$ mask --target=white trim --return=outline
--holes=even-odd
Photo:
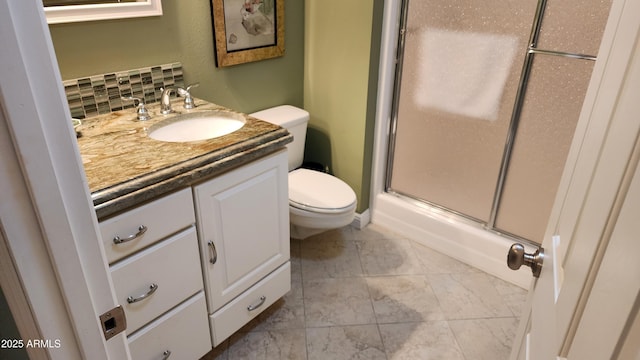
[[[159,16],[163,14],[162,9],[161,0],[143,0],[133,3],[112,3],[84,5],[49,6],[44,8],[49,25],[50,24],[90,21],[100,20],[130,18],[136,17]]]
[[[354,219],[351,224],[351,226],[359,230],[361,230],[365,228],[371,221],[370,210],[368,209],[362,213],[358,214],[358,213],[355,214]]]
[[[20,225],[15,222],[3,225],[6,210],[15,213],[27,210],[28,198],[26,203],[17,202],[23,206],[17,206],[11,200],[21,198],[19,189],[12,187],[14,197],[10,200],[5,199],[0,204],[0,284],[22,340],[29,339],[45,339],[37,324],[31,309],[29,301],[21,282],[5,233],[11,233],[11,228],[21,230]],[[0,159],[0,191],[4,191],[4,184],[8,184],[11,179],[15,179],[16,183],[23,182],[18,175],[19,171],[15,157],[9,155],[15,155],[9,138],[1,102],[0,105],[0,154],[4,154]],[[47,359],[48,357],[45,349],[32,348],[25,348],[30,359]],[[52,308],[42,310],[64,310],[63,306],[56,307],[56,298],[47,304]],[[64,334],[72,334],[70,326],[57,336],[64,336]],[[25,236],[28,242],[34,238]],[[41,262],[35,266],[45,266]],[[51,280],[55,281],[55,277],[51,276]],[[23,196],[28,194],[23,192]],[[9,175],[14,173],[16,176]]]
[[[29,192],[27,181],[22,175],[19,161],[10,139],[6,119],[2,116],[0,126],[0,191],[3,195],[0,205],[0,222],[8,251],[2,255],[3,271],[11,272],[0,278],[1,284],[7,295],[7,300],[23,341],[27,341],[38,335],[37,339],[59,340],[63,348],[36,352],[35,356],[42,358],[77,359],[81,358],[62,294],[57,285],[55,270],[50,261],[46,245]],[[24,289],[15,283],[14,278],[19,278],[18,283],[22,282]],[[35,318],[37,323],[36,329],[30,321]],[[0,98],[0,106],[6,99]],[[28,351],[30,357],[35,354]],[[33,312],[30,317],[26,312]],[[57,354],[49,354],[53,350]],[[0,81],[4,80],[0,74]],[[3,91],[4,83],[0,87]],[[18,301],[25,301],[21,305]]]
[[[56,60],[43,9],[39,2],[0,0],[0,64],[0,101],[4,111],[6,128],[5,135],[11,135],[11,140],[1,142],[10,151],[2,151],[1,166],[13,167],[11,172],[2,174],[9,180],[0,182],[0,193],[7,194],[7,201],[3,196],[0,217],[8,244],[34,316],[45,339],[52,340],[63,337],[60,348],[48,349],[50,359],[77,359],[81,358],[102,359],[128,359],[129,355],[124,334],[115,337],[107,343],[104,339],[98,315],[112,308],[117,304],[97,228],[97,222],[81,162]]]
[[[69,320],[63,297],[58,287],[53,267],[49,259],[47,249],[29,193],[28,184],[21,171],[19,153],[14,147],[10,136],[12,123],[23,120],[11,112],[21,111],[22,102],[8,98],[29,89],[26,83],[20,82],[25,70],[23,66],[13,66],[22,62],[20,51],[18,44],[23,40],[21,32],[12,22],[20,16],[13,13],[15,2],[0,1],[0,46],[5,50],[0,53],[0,61],[4,66],[0,68],[0,109],[2,113],[0,127],[0,193],[3,194],[0,204],[0,222],[7,247],[7,256],[14,266],[2,269],[15,272],[2,279],[3,289],[20,290],[7,281],[16,276],[22,284],[25,303],[17,306],[11,297],[6,297],[24,342],[37,334],[43,339],[60,340],[62,347],[53,354],[49,348],[35,355],[40,358],[58,358],[79,359],[80,357],[72,325]],[[29,316],[24,315],[29,310],[37,323],[37,329],[33,329],[33,324],[29,323]],[[34,109],[25,103],[25,109],[29,111]],[[25,122],[32,122],[31,117],[25,117]],[[28,2],[18,2],[22,5]]]
[[[372,218],[372,222],[389,229],[426,246],[523,288],[527,289],[533,278],[530,269],[524,267],[518,271],[512,271],[506,265],[506,255],[513,241],[488,231],[429,210],[420,208],[395,196],[388,194],[379,194],[376,201],[377,205]]]
[[[637,113],[637,93],[640,83],[638,55],[640,32],[640,20],[636,15],[640,9],[640,1],[621,0],[612,2],[610,15],[599,52],[599,58],[589,90],[593,92],[592,98],[582,115],[587,123],[584,135],[575,134],[574,139],[581,139],[580,146],[575,145],[577,156],[574,167],[566,176],[570,178],[564,202],[558,216],[556,228],[548,229],[547,234],[553,232],[570,241],[564,241],[560,249],[567,259],[562,259],[566,272],[561,295],[558,301],[555,325],[559,334],[572,334],[571,328],[579,325],[575,321],[574,309],[582,309],[581,303],[587,293],[593,298],[594,293],[585,290],[585,286],[591,286],[592,274],[603,269],[586,269],[581,265],[588,259],[597,265],[601,256],[602,237],[608,227],[609,217],[615,214],[614,208],[620,187],[623,183],[629,160],[637,140],[639,124]]]

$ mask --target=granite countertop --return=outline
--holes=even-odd
[[[184,110],[181,97],[172,101],[174,113],[166,116],[159,113],[159,104],[146,105],[152,119],[138,122],[135,109],[127,109],[86,119],[76,130],[80,134],[77,139],[93,202],[98,218],[102,219],[162,195],[194,184],[217,175],[234,167],[247,163],[282,148],[293,139],[286,129],[242,114],[246,119],[245,125],[233,133],[209,140],[175,143],[154,140],[148,136],[149,128],[177,113],[189,113],[219,110],[241,113],[196,98],[196,109]]]

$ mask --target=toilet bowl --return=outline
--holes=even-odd
[[[286,128],[294,137],[293,142],[287,145],[289,160],[289,202],[290,224],[290,236],[299,240],[328,230],[342,227],[351,223],[354,219],[357,202],[355,193],[348,184],[336,177],[326,173],[314,170],[299,168],[302,163],[307,124],[309,119],[309,112],[289,105],[284,105],[263,110],[249,115],[254,117]]]
[[[340,228],[349,224],[353,221],[356,207],[356,196],[353,190],[341,180],[333,176],[317,171],[306,169],[296,169],[289,173],[289,201],[291,232],[291,237],[300,239],[308,237],[330,229]]]

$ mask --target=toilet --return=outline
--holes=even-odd
[[[289,186],[290,236],[297,239],[303,239],[327,230],[339,228],[349,224],[353,221],[357,202],[355,192],[343,181],[331,175],[318,171],[302,168],[307,126],[309,119],[309,113],[302,109],[288,105],[282,105],[250,114],[252,117],[281,126],[289,131],[294,137],[293,142],[288,144],[289,174],[288,178]]]

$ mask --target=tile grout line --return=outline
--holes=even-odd
[[[369,297],[370,305],[371,305],[375,321],[375,324],[378,334],[383,349],[385,359],[389,359],[388,357],[387,346],[382,335],[382,332],[380,328],[380,322],[378,318],[378,315],[375,309],[373,302],[373,298],[371,293],[371,289],[367,280],[370,276],[367,274],[365,274],[365,271],[360,254],[360,250],[358,246],[357,242],[354,238],[352,241],[356,242],[356,251],[360,265],[363,271],[363,276]]]
[[[292,240],[298,243],[297,247],[298,247],[297,251],[299,256],[299,272],[301,281],[300,282],[301,290],[302,306],[302,310],[303,320],[302,322],[304,330],[304,335],[305,355],[307,360],[309,359],[309,350],[307,334],[307,329],[308,329],[306,321],[307,313],[306,315],[305,292],[305,282],[302,261],[302,240],[298,240],[296,239],[290,238],[290,244]]]

